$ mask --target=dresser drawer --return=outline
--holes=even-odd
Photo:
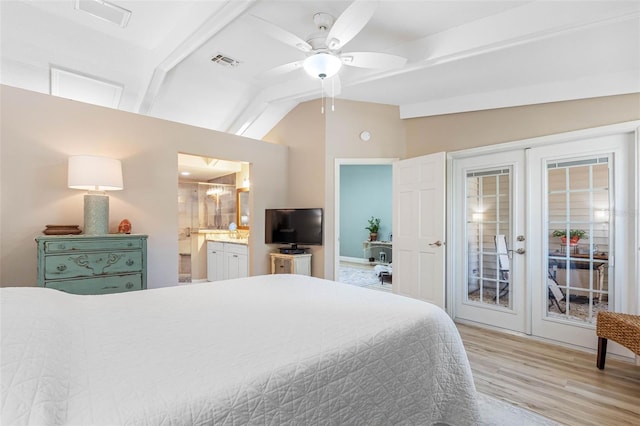
[[[38,286],[51,288],[75,294],[103,294],[146,289],[147,285],[146,261],[147,257],[147,235],[137,234],[109,234],[105,235],[71,235],[57,236],[51,235],[35,237],[38,248]]]
[[[104,238],[96,240],[76,240],[68,239],[61,241],[46,241],[44,245],[44,253],[57,253],[73,251],[93,251],[98,250],[102,251],[107,250],[115,250],[140,249],[142,246],[142,240],[138,238],[127,238],[119,239]]]
[[[44,268],[44,275],[45,279],[60,279],[80,277],[88,277],[109,274],[116,274],[143,271],[143,254],[139,251],[122,251],[120,252],[95,252],[46,256]]]
[[[77,280],[59,281],[52,281],[46,282],[45,287],[55,289],[69,293],[81,295],[107,294],[139,290],[143,289],[142,278],[142,274],[131,274],[129,275],[118,275],[114,276],[93,278]]]

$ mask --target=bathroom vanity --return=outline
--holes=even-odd
[[[248,246],[246,242],[242,241],[229,241],[209,240],[207,243],[207,281],[216,281],[228,279],[248,277]]]

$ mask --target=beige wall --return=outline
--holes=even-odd
[[[513,141],[618,123],[640,119],[640,93],[624,95],[506,108],[410,119],[405,120],[407,135],[407,158],[443,151],[453,151]]]
[[[617,123],[640,119],[640,94],[615,96],[473,112],[400,120],[398,107],[341,100],[336,100],[336,110],[321,114],[319,100],[301,104],[279,123],[264,140],[291,146],[288,203],[300,206],[322,206],[325,210],[325,244],[321,249],[314,249],[314,275],[321,276],[318,268],[323,268],[324,277],[333,278],[335,196],[334,191],[335,158],[410,158],[442,151],[454,151]],[[366,129],[373,135],[369,142],[360,141],[359,133]],[[300,179],[303,173],[314,178]],[[320,162],[324,149],[324,165]]]
[[[269,207],[278,208],[286,207],[299,208],[309,208],[324,207],[324,196],[325,192],[324,179],[324,158],[325,146],[324,142],[326,131],[325,121],[326,115],[320,114],[320,101],[311,101],[299,105],[290,112],[263,140],[288,146],[289,150],[288,175],[288,194],[286,202],[272,203]],[[324,277],[323,265],[324,261],[324,246],[311,246],[309,251],[312,255],[312,275],[318,277]],[[277,246],[271,246],[274,251]],[[324,244],[326,245],[326,231]]]
[[[457,150],[640,119],[640,94],[627,95],[401,120],[396,106],[336,100],[336,111],[321,114],[319,100],[299,104],[265,138],[266,143],[226,134],[1,86],[0,193],[0,282],[4,285],[32,285],[36,282],[34,237],[49,223],[82,223],[82,192],[66,189],[66,160],[69,155],[80,154],[104,155],[122,159],[125,190],[111,193],[111,227],[114,231],[120,219],[127,217],[133,222],[134,232],[149,234],[149,287],[174,285],[177,278],[177,151],[251,163],[252,222],[251,271],[253,275],[268,272],[268,252],[274,248],[263,244],[264,224],[262,217],[264,208],[288,207],[323,207],[325,211],[325,244],[313,249],[313,276],[333,278],[335,196],[334,189],[335,158],[410,158],[435,152]],[[372,133],[371,141],[363,142],[358,136],[363,129]]]
[[[405,127],[399,116],[398,107],[386,105],[340,100],[335,100],[335,112],[326,107],[324,116],[320,110],[320,101],[316,100],[301,104],[289,114],[266,136],[265,140],[288,145],[290,149],[289,165],[290,169],[289,197],[288,201],[292,206],[311,207],[323,207],[325,215],[324,225],[325,231],[323,247],[312,248],[313,260],[312,267],[314,276],[333,278],[334,274],[335,194],[334,188],[335,158],[403,158],[405,154]],[[371,140],[367,142],[360,140],[359,135],[365,129],[372,134]]]
[[[266,206],[285,204],[287,191],[287,147],[115,110],[94,106],[0,85],[0,282],[4,286],[30,286],[36,284],[36,249],[34,237],[40,234],[46,224],[83,224],[83,192],[66,188],[67,157],[82,154],[102,155],[122,159],[124,190],[110,193],[110,230],[114,233],[120,220],[126,217],[132,222],[134,233],[148,234],[148,284],[150,288],[176,285],[178,273],[177,153],[182,152],[230,160],[251,162],[253,227],[250,248],[252,275],[268,273],[268,247],[263,244],[264,221],[258,219]]]

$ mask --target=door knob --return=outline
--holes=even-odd
[[[439,240],[437,240],[437,241],[433,243],[429,243],[429,246],[434,246],[439,247],[443,245],[443,243]]]
[[[523,248],[518,248],[516,251],[517,254],[523,254],[527,251]]]

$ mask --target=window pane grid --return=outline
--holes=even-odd
[[[511,298],[509,290],[509,265],[501,265],[500,256],[497,250],[498,239],[506,238],[510,233],[510,220],[511,204],[510,199],[511,177],[511,169],[471,171],[467,173],[466,203],[467,241],[467,302],[496,307],[511,307]]]
[[[609,157],[598,157],[567,161],[547,162],[547,229],[550,236],[547,260],[548,268],[547,291],[547,316],[578,322],[594,323],[598,310],[608,310],[609,296],[608,282],[609,254],[609,207],[610,203],[609,178]]]

